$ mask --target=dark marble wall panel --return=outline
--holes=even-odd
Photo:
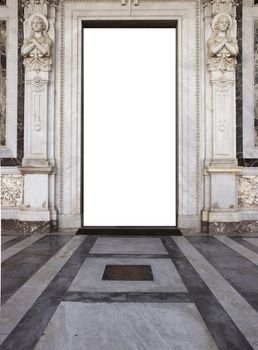
[[[242,111],[243,107],[242,100],[243,97],[242,92],[242,0],[239,1],[239,5],[237,8],[237,35],[239,47],[239,54],[237,58],[236,75],[236,122],[237,128],[236,132],[237,136],[237,157],[239,160],[243,158],[243,134],[242,127],[243,123],[242,116]]]
[[[18,97],[17,102],[18,106],[17,125],[17,158],[8,158],[2,159],[1,166],[17,166],[21,165],[24,152],[24,70],[23,59],[20,53],[23,42],[23,12],[22,1],[20,0],[18,2],[18,83],[17,81],[18,87]]]
[[[0,144],[1,146],[5,146],[6,142],[6,34],[7,24],[5,20],[0,20]]]
[[[239,54],[237,60],[238,62],[236,68],[236,122],[237,128],[236,132],[237,138],[237,151],[238,165],[246,167],[258,167],[258,159],[244,159],[243,156],[243,104],[242,81],[242,66],[243,62],[242,57],[242,32],[243,28],[242,23],[242,13],[243,13],[242,9],[244,0],[239,0],[237,10],[237,34],[239,46]]]
[[[6,5],[6,0],[0,0],[0,5]]]
[[[258,20],[255,20],[254,23],[254,101],[256,101],[256,105],[254,107],[254,123],[256,134],[255,142],[255,146],[258,146]]]

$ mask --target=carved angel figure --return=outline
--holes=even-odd
[[[238,54],[238,46],[236,38],[231,35],[232,19],[228,14],[218,14],[213,18],[212,25],[213,33],[208,42],[208,64],[210,70],[219,70],[224,71],[233,69],[236,63],[236,57]]]
[[[21,52],[24,57],[24,61],[25,67],[29,70],[33,70],[37,71],[41,70],[43,71],[47,71],[51,70],[52,64],[51,55],[53,43],[47,32],[48,27],[48,23],[47,19],[42,15],[38,14],[31,17],[29,21],[32,32],[30,37],[26,38],[21,49]]]

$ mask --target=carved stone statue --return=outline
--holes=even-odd
[[[50,71],[52,67],[52,60],[51,58],[53,42],[49,36],[47,32],[48,28],[48,22],[46,17],[40,14],[34,14],[29,19],[29,25],[32,31],[31,36],[25,39],[22,47],[21,52],[24,57],[24,62],[26,69],[30,70],[39,71]]]
[[[236,38],[233,37],[231,33],[232,24],[232,20],[231,16],[227,14],[222,13],[218,14],[213,18],[212,25],[213,34],[208,41],[208,61],[209,69],[212,70],[229,71],[234,69],[236,62],[236,57],[239,51],[237,42]]]

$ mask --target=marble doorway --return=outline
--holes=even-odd
[[[77,229],[82,227],[83,218],[82,177],[82,150],[81,143],[83,130],[82,119],[82,74],[83,64],[82,57],[83,45],[82,30],[84,22],[101,21],[150,21],[177,23],[177,135],[177,226],[181,229],[200,231],[202,199],[201,180],[202,168],[200,147],[200,118],[201,108],[199,99],[200,75],[200,68],[198,64],[200,56],[199,38],[200,8],[199,3],[195,1],[142,1],[138,4],[134,2],[122,1],[64,1],[62,4],[60,15],[61,19],[61,30],[60,34],[61,50],[57,54],[57,68],[60,72],[60,82],[61,90],[58,111],[57,125],[61,127],[57,130],[58,150],[60,157],[57,166],[60,170],[56,175],[58,212],[58,224],[61,229],[73,228]],[[137,98],[132,92],[131,98]]]

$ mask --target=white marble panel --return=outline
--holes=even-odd
[[[194,304],[176,304],[148,303],[144,304],[130,303],[97,303],[91,304],[62,302],[50,322],[46,330],[35,348],[37,350],[85,350],[135,350],[139,349],[158,350],[215,350],[217,348],[198,312]]]
[[[188,292],[174,265],[170,259],[144,259],[140,258],[136,259],[120,258],[87,258],[83,264],[71,286],[69,291],[98,292]],[[102,281],[105,266],[110,264],[115,265],[151,265],[154,281]]]
[[[97,239],[97,240],[90,252],[90,253],[107,254],[168,254],[163,244],[162,243],[160,238],[155,238],[147,237],[149,238],[137,237],[101,237]]]
[[[48,206],[48,175],[42,174],[26,174],[24,178],[24,205],[30,208],[47,208]]]

